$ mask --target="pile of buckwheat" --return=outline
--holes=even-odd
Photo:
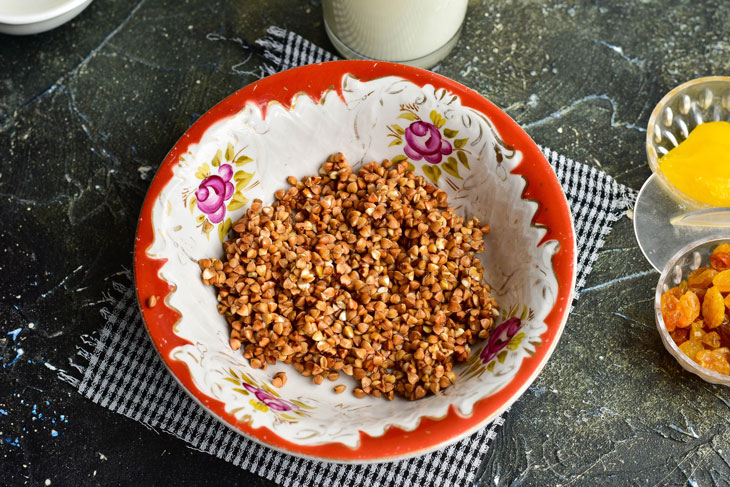
[[[201,259],[202,281],[218,288],[218,309],[231,326],[230,346],[237,351],[240,347],[253,368],[264,368],[278,360],[290,364],[316,384],[337,379],[343,372],[360,382],[353,392],[358,398],[369,394],[390,399],[396,394],[415,400],[450,386],[455,381],[454,362],[467,360],[471,344],[488,337],[497,310],[488,285],[482,283],[483,268],[475,254],[484,250],[483,236],[490,230],[476,219],[465,220],[447,206],[447,195],[407,169],[407,163],[368,163],[355,174],[342,154],[334,154],[321,168],[318,176],[286,179],[291,188],[277,191],[271,207],[255,199],[243,217],[233,225],[234,237],[224,243],[225,259]]]

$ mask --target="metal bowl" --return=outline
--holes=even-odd
[[[687,138],[693,129],[702,123],[714,121],[730,121],[730,76],[711,76],[696,79],[685,83],[675,88],[665,95],[653,110],[648,125],[646,139],[647,156],[651,170],[660,177],[661,181],[674,198],[694,209],[707,208],[712,207],[689,196],[680,190],[669,181],[659,167],[658,160]]]
[[[713,249],[720,244],[730,242],[730,234],[723,236],[717,236],[705,238],[694,242],[679,250],[668,262],[660,276],[656,290],[654,304],[656,325],[664,346],[684,369],[697,375],[707,382],[717,384],[730,385],[730,376],[720,374],[700,366],[681,351],[672,338],[667,330],[662,317],[660,301],[662,294],[671,288],[680,284],[682,280],[686,279],[690,272],[702,266],[709,266],[710,255]]]

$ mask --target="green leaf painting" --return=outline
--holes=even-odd
[[[466,152],[461,151],[457,151],[457,156],[460,162],[468,169],[470,169],[468,158],[465,153]]]
[[[453,157],[448,157],[447,162],[441,164],[441,167],[449,174],[459,179],[464,179],[459,175],[458,168],[458,164],[457,160]]]
[[[214,167],[219,167],[221,163],[222,157],[223,155],[221,150],[218,150],[213,158],[210,164]]]
[[[422,166],[423,173],[436,185],[437,185],[442,172],[438,165],[427,165]]]

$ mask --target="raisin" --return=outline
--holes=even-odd
[[[714,248],[712,254],[722,253],[726,253],[730,252],[730,243],[723,243]]]
[[[680,287],[681,285],[669,289],[665,294],[670,294],[678,299],[684,294],[685,290]]]
[[[696,362],[701,366],[724,375],[730,375],[730,364],[728,361],[728,353],[730,350],[721,348],[716,350],[701,350],[696,353]]]
[[[695,293],[691,291],[687,291],[679,300],[679,306],[682,313],[682,320],[676,325],[681,328],[686,328],[700,315],[700,303],[699,299]]]
[[[725,243],[720,245],[714,249],[710,259],[711,266],[718,271],[722,271],[730,269],[730,244]]]
[[[714,269],[720,271],[730,269],[730,253],[721,253],[717,254],[713,254],[711,257],[711,264]]]
[[[687,279],[688,285],[692,288],[698,288],[705,289],[709,288],[712,284],[712,280],[717,273],[717,271],[709,267],[700,267],[690,273]]]
[[[695,340],[688,340],[679,346],[680,350],[691,359],[696,361],[696,355],[704,350],[704,347],[701,341]]]
[[[688,339],[697,340],[701,340],[707,332],[703,329],[704,325],[702,321],[696,321],[691,324],[689,335]]]
[[[703,336],[701,342],[712,349],[716,349],[720,348],[721,344],[721,340],[719,334],[715,331],[708,333]]]
[[[713,351],[716,356],[730,362],[730,350],[726,347],[722,347]]]
[[[727,293],[730,292],[730,270],[726,270],[718,273],[713,279],[713,285],[719,289],[717,290],[723,293]]]
[[[703,300],[706,293],[707,289],[703,288],[690,287],[690,290],[696,294],[701,301]]]
[[[677,346],[681,345],[688,340],[689,334],[689,328],[676,328],[670,335]]]
[[[713,250],[710,260],[711,267],[703,266],[691,272],[686,279],[662,294],[660,301],[662,316],[667,330],[675,343],[686,356],[706,369],[725,375],[730,375],[730,242],[719,246]]]
[[[728,321],[726,315],[726,318],[720,326],[716,330],[720,336],[721,342],[722,347],[726,347],[730,348],[730,322]]]
[[[708,329],[713,329],[718,327],[723,321],[725,317],[725,304],[722,295],[716,286],[712,286],[706,293],[702,306],[703,321]]]
[[[682,320],[682,313],[679,308],[680,301],[672,292],[671,288],[670,290],[663,294],[661,298],[661,310],[663,319],[666,327],[669,332],[674,331]]]

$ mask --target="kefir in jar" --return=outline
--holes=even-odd
[[[347,59],[374,59],[401,63],[426,68],[432,67],[444,58],[451,50],[458,40],[467,8],[467,0],[323,0],[325,26],[327,33],[334,46]]]

